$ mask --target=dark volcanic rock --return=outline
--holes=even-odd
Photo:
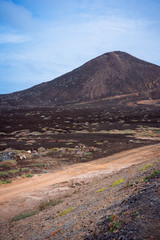
[[[0,152],[0,162],[8,160],[14,159],[15,153],[11,151],[6,151],[8,152]]]
[[[22,107],[31,106],[51,106],[79,102],[98,99],[127,94],[136,94],[139,99],[145,97],[159,98],[160,92],[160,67],[156,65],[143,61],[128,54],[120,51],[116,51],[114,52],[106,53],[86,63],[80,67],[66,74],[51,81],[40,84],[26,90],[4,95],[0,95],[0,106],[9,106],[13,107],[18,106]]]

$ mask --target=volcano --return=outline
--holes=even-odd
[[[106,53],[93,59],[76,69],[57,78],[47,82],[45,82],[25,90],[9,94],[0,95],[0,103],[1,107],[33,107],[40,106],[44,107],[60,105],[66,106],[64,105],[79,103],[87,101],[95,101],[118,96],[135,94],[139,100],[152,98],[153,99],[159,98],[160,94],[160,66],[152,64],[134,57],[127,53],[118,51]]]

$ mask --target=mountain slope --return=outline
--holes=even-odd
[[[51,81],[40,84],[26,90],[10,94],[0,95],[0,102],[1,106],[51,106],[57,104],[63,104],[100,99],[106,97],[132,93],[137,93],[143,97],[158,97],[160,92],[160,67],[156,65],[143,61],[124,52],[116,51],[114,52],[106,53],[86,63],[80,67]]]

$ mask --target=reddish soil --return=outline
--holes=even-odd
[[[13,217],[14,213],[18,214],[22,211],[21,206],[23,206],[23,211],[33,206],[33,200],[34,198],[38,200],[37,203],[43,199],[44,191],[49,195],[53,192],[53,185],[65,182],[65,183],[76,180],[78,182],[85,181],[89,178],[94,178],[101,176],[105,176],[109,174],[112,174],[120,170],[131,166],[137,164],[148,161],[147,160],[160,157],[160,144],[138,148],[112,155],[112,156],[95,160],[90,162],[77,164],[67,167],[64,169],[52,173],[44,174],[40,176],[35,175],[32,179],[18,179],[7,185],[0,185],[0,199],[1,213],[0,217]],[[64,187],[62,183],[62,189]],[[27,204],[23,203],[27,201]],[[32,198],[33,194],[35,196]],[[35,200],[34,206],[36,202]],[[30,201],[27,200],[30,199]]]
[[[126,239],[143,239],[147,236],[151,239],[158,240],[159,230],[159,215],[157,209],[159,192],[158,188],[159,184],[158,179],[158,174],[155,179],[150,177],[146,184],[143,180],[146,176],[150,176],[155,170],[159,170],[160,144],[139,148],[124,152],[105,158],[86,163],[77,164],[62,170],[60,172],[38,176],[28,180],[25,179],[17,180],[10,185],[4,185],[0,187],[1,193],[1,226],[0,237],[5,240],[16,239],[34,240],[47,239],[84,239],[88,240],[105,239],[117,239],[126,237]],[[32,211],[36,209],[38,204],[44,201],[48,201],[48,199],[62,199],[61,203],[53,207],[47,207],[36,215],[17,222],[6,222],[6,218],[10,218],[19,213],[28,210]],[[64,209],[71,209],[71,213],[59,215]],[[119,179],[123,180],[121,184],[118,184],[112,187],[113,183]],[[117,223],[118,229],[112,227]],[[146,205],[149,209],[148,211],[144,210]],[[136,230],[139,226],[143,231]],[[151,210],[148,204],[152,205]],[[146,212],[149,212],[149,217]],[[150,231],[148,234],[148,227]]]

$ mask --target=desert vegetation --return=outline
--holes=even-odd
[[[159,66],[147,63],[122,52],[115,52],[102,55],[79,68],[50,82],[42,84],[21,92],[0,96],[0,211],[0,222],[1,226],[0,238],[6,240],[29,239],[33,240],[48,239],[76,239],[91,240],[116,239],[120,240],[133,239],[139,240],[144,239],[159,239],[160,234],[159,201],[159,187],[160,165],[159,157],[160,131],[159,90],[159,77],[160,71]]]

